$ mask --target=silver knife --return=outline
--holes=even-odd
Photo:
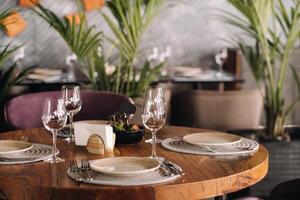
[[[38,159],[37,157],[27,158],[6,158],[0,157],[0,162],[17,162],[28,161],[32,161]]]

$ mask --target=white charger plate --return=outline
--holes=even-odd
[[[11,140],[0,140],[0,155],[5,154],[13,153],[17,153],[25,151],[30,149],[31,147],[32,149],[32,144],[28,142],[23,141]]]
[[[191,144],[195,145],[204,146],[214,146],[227,145],[231,145],[239,142],[243,139],[240,136],[226,133],[220,132],[200,132],[202,133],[197,133],[185,135],[183,138],[184,141]]]
[[[90,165],[93,170],[103,173],[116,176],[134,176],[139,175],[153,171],[159,168],[161,163],[157,160],[151,158],[143,157],[113,157],[111,158],[107,158],[90,161]]]

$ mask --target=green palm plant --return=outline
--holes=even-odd
[[[264,89],[264,104],[266,119],[266,133],[268,138],[277,137],[282,137],[289,138],[284,128],[284,125],[287,117],[296,104],[300,99],[300,83],[298,75],[296,71],[289,63],[289,59],[294,49],[295,43],[299,39],[300,27],[300,1],[292,1],[293,4],[291,8],[287,9],[282,0],[228,0],[231,5],[243,16],[241,17],[226,11],[225,20],[226,22],[238,28],[244,32],[246,37],[254,39],[255,45],[246,44],[243,39],[234,40],[240,48],[250,66],[258,86],[263,81]],[[288,104],[283,94],[283,92],[288,69],[292,71],[293,76],[298,88],[298,97]]]
[[[80,24],[76,24],[74,18],[71,23],[68,19],[62,19],[50,10],[39,4],[33,11],[58,32],[68,45],[74,54],[75,53],[81,62],[82,69],[86,73],[90,80],[94,89],[111,91],[124,94],[133,97],[140,96],[145,88],[156,79],[163,64],[163,63],[153,67],[150,61],[145,61],[141,71],[133,64],[138,53],[140,41],[143,34],[159,8],[163,3],[159,0],[146,0],[142,1],[136,0],[113,0],[106,3],[113,16],[111,17],[101,12],[101,14],[115,35],[117,40],[106,37],[119,51],[120,58],[115,71],[111,74],[106,74],[106,58],[105,53],[102,49],[103,35],[101,31],[97,33],[94,26],[89,27],[83,13],[81,17]],[[81,6],[78,2],[79,11]]]
[[[112,14],[112,18],[103,12],[100,12],[106,22],[115,36],[116,40],[109,38],[107,39],[119,50],[120,58],[115,73],[116,80],[115,85],[115,92],[121,92],[132,97],[136,97],[140,96],[145,88],[156,79],[163,64],[163,62],[153,67],[149,61],[145,61],[145,62],[140,73],[138,67],[133,65],[139,52],[139,47],[143,34],[157,13],[163,5],[163,0],[112,0],[107,2],[107,6]],[[139,80],[136,80],[136,75],[139,74]]]
[[[98,32],[95,30],[95,26],[88,27],[87,24],[85,15],[83,13],[80,17],[80,24],[75,24],[75,17],[72,21],[66,18],[62,19],[58,17],[55,13],[40,4],[34,9],[35,13],[47,22],[50,26],[56,30],[65,41],[71,50],[78,58],[81,63],[81,67],[82,71],[86,74],[90,81],[92,85],[93,89],[98,89],[97,78],[95,75],[96,70],[100,67],[99,65],[103,65],[101,68],[105,68],[104,67],[104,63],[98,61],[103,59],[103,55],[95,57],[97,54],[97,48],[101,47],[102,43],[102,32]],[[84,66],[88,66],[87,68]]]

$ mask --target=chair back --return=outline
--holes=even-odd
[[[194,126],[212,129],[221,130],[244,129],[254,128],[258,128],[260,124],[260,120],[261,114],[263,107],[263,99],[259,91],[260,90],[236,90],[232,91],[225,91],[221,92],[215,91],[196,91],[192,93],[191,99],[191,103],[193,115]]]
[[[14,129],[19,129],[34,128],[43,127],[41,119],[43,107],[44,100],[48,97],[61,97],[61,91],[54,91],[52,92],[44,92],[27,94],[16,97],[7,102],[4,108],[6,122]],[[82,102],[82,106],[81,111],[74,116],[74,121],[83,120],[106,120],[111,115],[118,111],[120,106],[122,102],[131,102],[129,98],[126,96],[110,92],[85,90],[82,90],[81,93]]]

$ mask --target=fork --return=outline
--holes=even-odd
[[[82,171],[83,172],[84,172],[87,178],[85,178],[89,181],[93,180],[93,178],[95,174],[91,175],[91,173],[90,173],[92,170],[89,164],[89,161],[86,159],[81,159],[81,162],[80,167]]]
[[[71,160],[70,159],[69,170],[69,171],[75,175],[75,180],[78,181],[82,181],[82,178],[79,174],[80,169],[79,168],[77,164],[77,161]]]

